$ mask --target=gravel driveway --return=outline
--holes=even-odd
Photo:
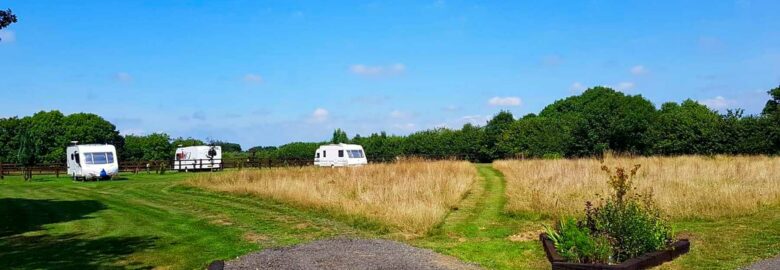
[[[439,254],[429,250],[417,248],[401,243],[387,240],[371,239],[330,239],[284,248],[269,249],[245,255],[234,260],[225,262],[224,269],[299,269],[303,270],[314,269],[480,269],[479,267],[461,262],[455,258]]]
[[[780,269],[780,256],[777,257],[758,262],[748,267],[742,269],[745,270],[775,270]]]

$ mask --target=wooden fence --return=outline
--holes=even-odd
[[[176,166],[178,161],[174,160],[140,161],[119,161],[119,171],[123,173],[158,173],[176,168],[186,168],[190,170],[206,169],[211,170],[254,168],[293,167],[313,166],[313,158],[307,159],[289,159],[267,158],[238,158],[236,159],[222,159],[221,166],[214,168],[207,166],[216,162],[218,160],[196,160],[192,167],[188,167],[187,164]],[[32,175],[54,175],[58,177],[61,175],[67,176],[67,168],[66,164],[62,163],[37,164],[26,168],[22,165],[9,163],[0,163],[0,180],[5,176],[16,175],[22,175],[26,169],[30,171]],[[413,156],[420,158],[432,160],[452,159],[463,160],[470,160],[469,156]],[[391,162],[397,160],[397,157],[369,157],[370,163],[376,163]]]

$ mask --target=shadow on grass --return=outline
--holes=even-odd
[[[33,236],[11,236],[0,239],[0,269],[150,269],[153,267],[126,260],[134,252],[154,247],[155,238],[146,237],[105,237],[93,239],[84,239],[79,233],[54,236],[49,235]]]
[[[88,218],[87,215],[100,210],[107,209],[105,205],[99,201],[91,200],[65,201],[27,199],[19,198],[2,198],[0,201],[0,237],[10,236],[31,231],[41,230],[43,225]]]
[[[16,198],[0,198],[0,269],[150,269],[151,267],[132,262],[127,260],[129,255],[141,250],[152,248],[156,239],[151,237],[104,237],[96,238],[75,233],[60,235],[23,235],[24,233],[42,230],[44,225],[90,218],[88,215],[107,208],[103,203],[93,200],[62,201],[54,200],[43,200]]]

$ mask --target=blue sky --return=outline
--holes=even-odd
[[[31,114],[41,110],[96,113],[115,123],[122,134],[164,132],[176,136],[222,139],[241,143],[245,147],[328,139],[334,128],[342,127],[351,135],[382,131],[399,134],[441,126],[457,128],[467,122],[480,124],[503,108],[518,116],[536,112],[553,101],[578,93],[590,86],[607,85],[630,94],[641,94],[657,104],[693,98],[715,109],[743,108],[749,113],[758,113],[767,99],[766,91],[780,84],[780,21],[776,17],[779,1],[543,1],[509,1],[475,2],[449,1],[390,1],[384,2],[292,1],[1,1],[0,9],[11,8],[20,20],[0,33],[0,117]]]

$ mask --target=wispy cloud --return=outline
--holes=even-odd
[[[522,100],[518,97],[494,97],[488,100],[488,104],[492,106],[520,106],[522,102]]]
[[[316,108],[312,113],[309,119],[312,122],[317,123],[321,123],[326,121],[329,119],[330,113],[329,111],[323,108]]]
[[[405,123],[403,124],[398,124],[394,125],[395,128],[404,131],[413,131],[416,127],[417,126],[413,123]]]
[[[574,93],[579,93],[585,90],[586,88],[582,83],[578,82],[573,82],[569,88],[570,91]]]
[[[399,63],[386,66],[373,66],[361,64],[355,64],[349,67],[349,71],[354,74],[364,76],[373,76],[394,75],[401,74],[406,71],[406,65]]]
[[[129,73],[125,72],[119,72],[114,75],[115,80],[116,80],[120,82],[130,82],[134,79],[133,78]]]
[[[699,101],[699,103],[705,105],[711,109],[718,110],[725,109],[733,106],[737,104],[736,100],[728,99],[722,96],[716,96],[716,97]]]
[[[637,65],[635,66],[634,66],[629,70],[631,74],[636,75],[642,75],[647,73],[649,71],[642,65]]]
[[[251,73],[247,74],[243,77],[243,79],[244,81],[251,84],[259,84],[263,82],[263,78],[259,75]]]
[[[395,110],[390,113],[390,117],[392,118],[399,119],[408,119],[413,117],[413,114],[408,112],[404,112],[399,110]]]
[[[448,105],[441,109],[444,111],[452,112],[457,111],[459,111],[461,108],[458,106],[452,105]]]
[[[12,43],[16,41],[16,36],[14,31],[8,30],[0,30],[0,43]]]
[[[619,91],[629,91],[635,88],[635,83],[631,82],[619,82],[614,88]]]

